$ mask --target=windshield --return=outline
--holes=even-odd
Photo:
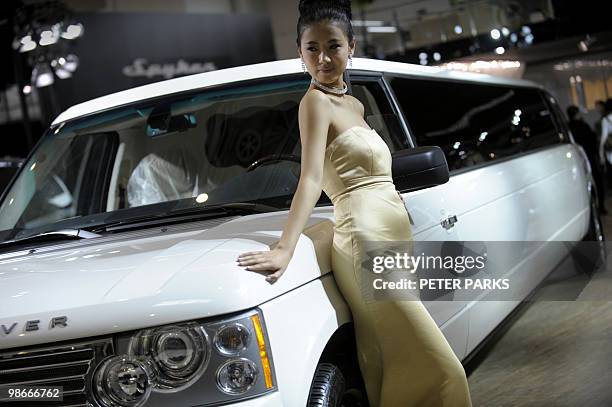
[[[298,105],[310,82],[300,78],[264,82],[260,81],[203,91],[187,95],[174,95],[126,106],[67,122],[47,132],[0,203],[0,241],[21,238],[61,228],[84,228],[136,217],[157,216],[191,208],[204,207],[236,202],[256,202],[286,209],[299,179],[299,148]]]

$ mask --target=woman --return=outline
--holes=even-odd
[[[420,301],[367,301],[361,293],[361,259],[366,241],[411,241],[411,232],[409,219],[402,201],[396,192],[391,176],[391,154],[384,140],[364,122],[364,107],[357,99],[346,94],[346,85],[342,80],[344,70],[356,47],[351,24],[350,1],[302,1],[299,7],[300,13],[297,43],[303,66],[312,75],[312,82],[299,105],[299,123],[302,148],[300,179],[281,238],[275,247],[269,251],[241,253],[237,264],[255,272],[270,272],[265,279],[273,283],[284,273],[300,235],[323,189],[334,204],[335,223],[332,253],[332,267],[335,279],[352,312],[355,329],[359,364],[371,407],[446,406],[471,406],[466,376],[462,366],[434,321]]]

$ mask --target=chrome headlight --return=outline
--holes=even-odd
[[[104,406],[113,407],[136,407],[141,406],[146,402],[150,395],[153,385],[153,374],[145,362],[136,360],[132,360],[124,356],[110,357],[101,363],[94,374],[93,384],[95,396]]]
[[[249,390],[257,379],[258,375],[258,370],[253,361],[245,358],[241,358],[237,359],[233,359],[226,362],[217,370],[217,384],[220,390],[228,394],[243,394]]]
[[[215,335],[214,340],[215,349],[223,355],[234,356],[247,349],[251,338],[251,333],[245,326],[239,323],[234,323],[220,327]]]
[[[133,357],[147,357],[151,359],[156,378],[156,390],[160,392],[175,392],[190,385],[201,377],[207,366],[210,355],[210,347],[207,334],[204,328],[196,323],[187,323],[168,326],[142,331],[130,341],[128,354]]]
[[[118,406],[137,407],[145,403],[154,407],[170,405],[178,407],[184,405],[216,406],[263,395],[277,389],[269,343],[262,313],[255,309],[231,317],[173,324],[142,330],[132,334],[117,335],[117,350],[121,355],[103,361],[96,369],[93,380],[93,397],[101,407],[114,407]],[[173,393],[180,393],[175,401]]]

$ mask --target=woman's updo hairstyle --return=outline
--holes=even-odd
[[[324,20],[334,21],[338,22],[346,35],[350,44],[354,40],[354,35],[351,21],[352,17],[350,0],[300,0],[299,5],[299,10],[300,16],[297,25],[297,46],[300,46],[302,35],[306,28]]]

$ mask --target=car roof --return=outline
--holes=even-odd
[[[96,98],[73,106],[64,111],[53,121],[52,126],[72,119],[124,105],[157,97],[239,81],[301,73],[301,62],[299,58],[246,65],[223,69],[166,80],[133,88]],[[519,86],[541,87],[527,80],[498,77],[484,74],[449,70],[439,67],[433,67],[383,60],[363,58],[353,58],[353,65],[349,72],[360,71],[370,71],[436,78]]]

